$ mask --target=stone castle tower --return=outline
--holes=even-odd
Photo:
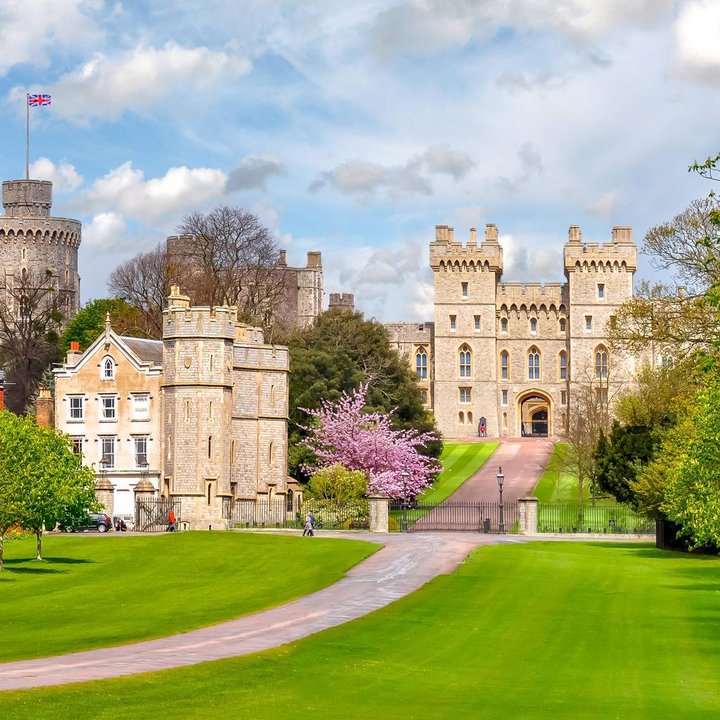
[[[430,244],[430,263],[434,273],[435,295],[432,401],[438,426],[446,437],[475,437],[482,428],[488,436],[554,435],[566,428],[571,396],[584,383],[591,383],[605,403],[629,376],[629,361],[610,357],[605,331],[619,305],[631,298],[637,252],[629,227],[614,227],[610,245],[582,244],[579,227],[571,226],[564,254],[565,284],[502,283],[503,255],[495,225],[487,225],[484,240],[479,245],[473,228],[467,245],[455,241],[452,227],[437,226],[435,241]]]
[[[41,282],[57,291],[61,310],[66,319],[73,318],[79,309],[80,289],[80,278],[78,272],[78,251],[81,241],[81,223],[76,220],[50,216],[52,201],[52,183],[48,181],[28,180],[3,181],[2,191],[5,214],[0,217],[0,260],[3,272],[0,276],[0,289],[3,299],[9,307],[17,308],[17,291],[26,283],[36,286]]]
[[[233,502],[287,494],[287,390],[289,363],[287,348],[265,345],[262,330],[238,323],[236,309],[227,307],[190,307],[190,300],[174,287],[164,314],[162,408],[164,448],[162,463],[162,494],[182,501],[182,516],[194,517],[195,527],[218,528],[226,526],[226,508]]]

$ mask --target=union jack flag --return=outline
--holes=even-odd
[[[47,94],[28,94],[28,105],[31,107],[35,107],[49,105],[51,104],[51,95]]]

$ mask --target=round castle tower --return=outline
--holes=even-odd
[[[48,181],[30,180],[12,180],[2,182],[2,197],[5,214],[0,217],[0,260],[2,267],[0,278],[0,289],[6,302],[12,303],[12,292],[25,278],[32,283],[34,278],[48,278],[51,285],[59,292],[62,299],[62,310],[67,321],[78,312],[80,293],[80,278],[78,272],[78,251],[81,241],[81,223],[73,219],[52,217],[50,213],[52,202],[52,183]]]

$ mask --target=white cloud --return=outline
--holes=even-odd
[[[681,8],[675,27],[676,53],[676,63],[681,74],[716,84],[720,83],[720,4],[715,0],[688,0]]]
[[[64,192],[76,190],[82,183],[83,179],[77,172],[75,168],[72,164],[64,162],[57,164],[53,163],[50,159],[42,157],[30,164],[29,170],[31,178],[41,180],[48,180],[52,182],[54,191]]]
[[[248,60],[223,52],[217,52],[204,47],[187,48],[171,41],[160,48],[140,46],[118,57],[112,57],[100,52],[80,67],[60,78],[53,88],[55,113],[80,120],[90,117],[116,118],[129,109],[148,114],[173,98],[176,94],[204,88],[221,78],[228,81],[248,72],[251,66]],[[172,112],[172,104],[168,112]]]
[[[79,208],[94,210],[116,208],[125,215],[146,223],[151,223],[171,214],[183,215],[211,200],[221,196],[227,182],[227,174],[218,169],[178,167],[170,168],[163,177],[145,180],[143,171],[134,168],[129,160],[99,179],[75,201],[74,205]]]
[[[125,244],[127,228],[122,216],[114,212],[104,212],[94,215],[91,221],[83,225],[82,242],[83,247],[88,247],[101,250],[112,250]]]
[[[75,51],[101,40],[104,35],[93,16],[103,5],[102,0],[27,0],[23,2],[3,2],[0,26],[0,74],[5,74],[10,68],[24,63],[44,67],[48,65],[50,51]],[[24,89],[42,92],[43,88],[28,88]]]

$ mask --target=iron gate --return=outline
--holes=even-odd
[[[518,517],[518,506],[516,502],[502,503],[480,502],[445,502],[434,504],[408,503],[403,508],[403,501],[392,501],[390,506],[391,522],[396,530],[412,532],[435,531],[455,531],[496,533],[517,533],[519,528]]]
[[[134,530],[142,532],[159,532],[169,530],[169,520],[171,511],[175,514],[175,529],[180,528],[181,516],[181,501],[162,498],[149,500],[140,500],[136,502],[135,509],[135,523]]]

